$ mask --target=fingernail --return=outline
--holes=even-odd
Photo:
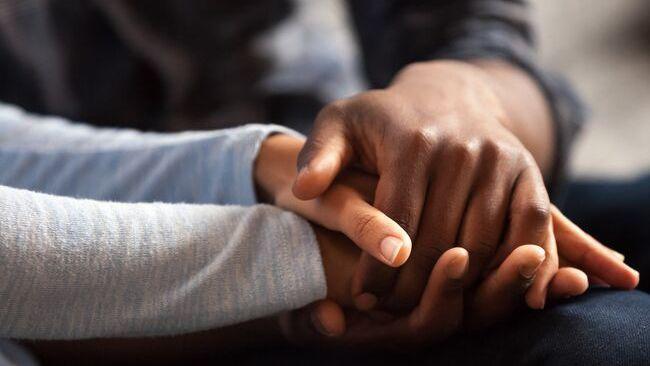
[[[395,260],[399,252],[403,245],[403,241],[395,237],[389,236],[381,240],[380,246],[380,250],[381,254],[387,263],[392,264]]]
[[[306,165],[300,168],[299,167],[298,173],[296,177],[296,181],[301,180],[304,176],[308,174],[309,167]]]
[[[462,279],[467,271],[468,257],[466,256],[456,258],[450,262],[446,270],[447,275],[450,279],[457,280]]]
[[[364,311],[368,311],[373,309],[376,305],[378,301],[377,296],[371,293],[362,293],[354,298],[354,302],[355,306],[358,310]]]
[[[540,261],[540,262],[528,264],[521,266],[519,269],[521,276],[527,279],[532,279],[543,262],[544,261]]]
[[[619,260],[624,262],[625,261],[625,257],[622,253],[612,250],[613,254],[619,258]]]
[[[319,333],[328,337],[333,336],[333,334],[327,330],[328,329],[324,326],[322,321],[317,313],[318,312],[311,312],[310,316],[311,318],[312,324],[315,330]]]

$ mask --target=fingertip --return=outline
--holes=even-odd
[[[328,337],[339,337],[345,333],[345,327],[346,327],[344,314],[340,306],[334,302],[329,300],[324,300],[312,311],[311,316],[312,323],[317,332]]]
[[[538,245],[533,244],[529,244],[524,246],[526,249],[531,251],[536,258],[537,261],[542,262],[546,259],[546,252],[543,248]]]
[[[329,154],[324,154],[316,157],[307,164],[300,168],[297,176],[292,187],[292,191],[297,198],[304,200],[314,199],[322,194],[327,190],[338,173],[341,166],[341,161],[336,157]]]
[[[519,264],[518,270],[521,276],[527,279],[531,279],[534,278],[539,268],[546,258],[546,253],[544,249],[536,245],[523,245],[512,252],[521,259],[522,264]]]
[[[576,268],[563,268],[558,271],[560,271],[568,276],[572,276],[573,278],[571,287],[569,285],[566,294],[567,296],[571,297],[580,295],[586,292],[589,286],[589,282],[588,277],[584,272]]]
[[[631,275],[629,279],[629,286],[626,287],[629,289],[633,289],[637,287],[639,283],[640,279],[640,275],[639,272],[633,269],[631,269]]]
[[[448,277],[453,280],[461,280],[466,274],[468,270],[469,266],[469,253],[463,248],[457,247],[459,248],[453,248],[448,251],[450,253],[449,256],[453,256],[449,261],[446,268],[446,273]]]
[[[517,268],[519,274],[525,285],[528,289],[525,294],[525,300],[527,305],[532,309],[543,309],[545,305],[547,291],[546,287],[532,286],[539,270],[546,258],[546,253],[544,249],[536,245],[529,244],[527,245],[523,245],[512,251],[520,258],[521,262]]]
[[[581,295],[588,289],[589,283],[588,276],[582,271],[576,268],[570,267],[564,267],[558,270],[558,271],[549,284],[549,297],[555,300],[560,300]]]
[[[313,199],[317,197],[325,191],[318,185],[318,181],[313,173],[312,173],[310,168],[307,166],[300,169],[300,170],[292,185],[292,191],[295,196],[299,199],[304,200],[308,200]]]
[[[402,236],[398,239],[395,240],[399,241],[399,247],[395,251],[393,256],[385,262],[392,267],[399,267],[406,263],[410,255],[412,248],[412,244],[410,238],[406,235],[400,235]],[[380,245],[382,249],[382,254],[384,251],[383,249],[385,240],[391,237],[387,237]]]

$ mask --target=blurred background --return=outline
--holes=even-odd
[[[582,133],[574,151],[572,165],[574,175],[581,177],[633,178],[639,174],[650,171],[650,0],[611,1],[607,0],[533,0],[542,63],[550,69],[558,71],[571,80],[591,111],[590,123]]]

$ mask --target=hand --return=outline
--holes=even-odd
[[[281,329],[289,340],[298,343],[312,343],[320,345],[363,346],[388,348],[393,347],[413,347],[443,339],[463,328],[480,328],[509,315],[524,302],[523,295],[534,279],[537,271],[545,256],[544,251],[537,246],[527,245],[518,248],[494,271],[480,284],[476,292],[466,298],[462,280],[467,274],[469,257],[467,251],[461,248],[452,248],[443,254],[432,270],[422,297],[412,311],[396,316],[378,311],[364,312],[348,310],[346,316],[336,300],[328,299],[319,301],[297,311],[287,313],[280,317]],[[323,259],[325,263],[333,259],[324,255]],[[325,247],[329,246],[327,239],[320,244]],[[466,312],[464,319],[463,309],[473,309]],[[564,281],[564,285],[571,285],[571,281]],[[349,271],[342,270],[349,275],[343,277],[350,278]],[[580,291],[566,287],[570,291]]]
[[[377,301],[377,296],[384,297],[395,284],[413,289],[416,300],[424,290],[428,275],[441,254],[458,243],[470,253],[469,283],[474,282],[496,254],[498,264],[518,245],[525,243],[540,245],[546,240],[546,229],[549,222],[549,200],[540,170],[530,153],[510,130],[510,121],[486,74],[479,68],[462,62],[432,62],[405,68],[387,89],[366,92],[328,105],[317,117],[313,131],[299,157],[300,172],[292,189],[296,196],[303,199],[312,199],[324,193],[343,168],[353,163],[370,173],[379,174],[379,181],[375,193],[374,206],[399,223],[415,241],[412,258],[398,273],[364,255],[361,264],[360,280],[354,289],[359,308],[372,307]],[[538,277],[539,284],[528,298],[530,306],[538,308],[544,307],[545,290],[557,267],[557,256],[549,256]],[[496,248],[501,242],[503,247],[497,255]]]
[[[262,145],[255,166],[255,178],[260,196],[266,201],[296,213],[323,227],[344,233],[363,250],[389,266],[400,266],[408,259],[411,249],[411,241],[407,233],[396,223],[380,211],[369,204],[372,200],[373,192],[371,188],[375,186],[375,179],[361,172],[349,171],[343,175],[318,199],[307,201],[297,199],[290,190],[296,175],[296,163],[298,154],[305,141],[295,137],[279,134],[269,137]],[[397,246],[391,244],[402,243]]]
[[[551,208],[554,238],[556,239],[561,266],[572,266],[580,269],[589,275],[591,284],[602,284],[623,289],[635,289],[639,282],[639,273],[625,264],[623,255],[602,244],[586,233],[562,214],[553,204]]]
[[[298,343],[331,344],[350,346],[358,345],[388,347],[412,346],[440,340],[461,329],[478,330],[503,320],[523,308],[524,296],[535,279],[541,265],[545,259],[545,252],[535,245],[524,245],[517,248],[471,292],[463,291],[462,279],[453,275],[467,269],[467,252],[459,248],[452,249],[443,254],[431,273],[426,289],[417,307],[405,316],[395,317],[379,312],[362,313],[348,310],[346,317],[341,306],[331,299],[316,302],[302,309],[283,315],[280,319],[281,328],[288,339]],[[560,253],[567,253],[562,262],[572,261],[588,272],[590,277],[617,287],[632,288],[638,284],[638,273],[625,265],[622,261],[621,255],[599,243],[578,228],[553,207],[553,216],[556,229],[550,224],[548,228],[555,231],[548,236],[552,242],[555,232],[560,240]],[[577,268],[563,266],[553,277],[548,289],[548,299],[557,300],[582,294],[588,287],[586,274]],[[348,274],[344,277],[349,280],[350,270],[340,272]]]

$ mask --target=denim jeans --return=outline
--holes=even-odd
[[[648,365],[650,345],[650,295],[640,291],[619,291],[602,288],[592,288],[585,295],[540,311],[527,311],[508,322],[494,327],[478,334],[460,334],[442,343],[417,352],[400,354],[384,352],[367,353],[332,351],[315,351],[311,349],[278,349],[232,355],[226,360],[241,365],[273,364],[318,366],[323,365],[518,365]]]

